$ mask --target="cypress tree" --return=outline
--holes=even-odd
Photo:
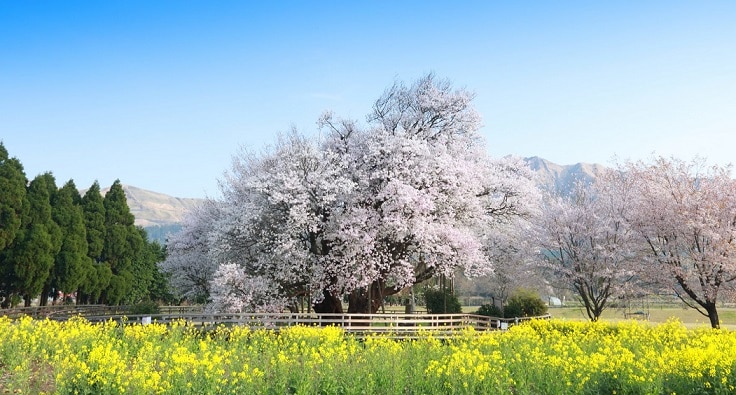
[[[170,275],[160,270],[159,264],[166,259],[166,246],[160,244],[154,240],[151,244],[151,248],[154,252],[156,256],[156,264],[154,267],[153,277],[152,282],[149,288],[149,298],[153,301],[160,301],[166,304],[173,304],[177,303],[177,300],[170,288]]]
[[[45,183],[49,197],[49,202],[51,209],[51,220],[52,224],[48,228],[52,244],[52,250],[55,251],[54,255],[58,254],[61,248],[63,241],[63,232],[61,226],[59,226],[55,218],[55,208],[54,206],[58,196],[59,189],[57,189],[55,177],[49,171],[40,175],[45,179]],[[48,296],[52,296],[52,282],[54,278],[54,268],[56,255],[54,257],[54,262],[50,268],[45,282],[40,293],[40,306],[47,306]]]
[[[135,229],[134,222],[134,217],[130,212],[122,185],[117,179],[106,194],[103,200],[105,211],[105,235],[104,244],[102,252],[103,260],[109,263],[112,269],[115,274],[128,269],[129,268],[135,251],[140,248],[140,236]]]
[[[22,165],[18,159],[10,157],[2,142],[0,142],[0,303],[4,306],[9,305],[10,301],[12,266],[8,257],[11,246],[21,228],[21,220],[24,215],[24,208],[27,212],[26,195],[27,180]]]
[[[129,295],[132,289],[134,276],[131,272],[133,261],[144,245],[144,241],[134,224],[134,217],[130,212],[122,185],[119,180],[116,180],[104,197],[103,202],[105,209],[105,238],[102,253],[103,260],[109,264],[113,274],[109,287],[104,294],[107,303],[116,304],[129,299]]]
[[[26,193],[26,188],[27,180],[21,164],[16,158],[9,158],[8,153],[1,141],[0,144],[0,252],[11,244],[20,227],[23,201]]]
[[[157,271],[157,264],[163,260],[163,252],[162,248],[158,242],[152,242],[148,240],[148,236],[146,230],[141,227],[135,227],[143,240],[142,247],[135,256],[130,271],[133,275],[133,285],[130,294],[130,301],[136,303],[145,300],[152,300],[151,291]]]
[[[107,263],[102,261],[102,253],[105,237],[105,209],[99,184],[96,180],[81,199],[82,209],[85,223],[87,243],[87,255],[90,259],[84,263],[84,276],[81,280],[77,297],[77,304],[96,303],[100,297],[102,290],[108,286],[112,273]]]
[[[59,252],[56,256],[51,284],[51,288],[64,293],[70,293],[76,290],[86,275],[85,271],[92,265],[90,259],[87,255],[88,247],[84,216],[81,205],[81,197],[73,181],[69,180],[59,191],[52,203],[54,220],[60,226],[63,236],[63,241]]]
[[[11,283],[12,290],[23,297],[26,306],[30,306],[32,299],[40,294],[48,278],[54,262],[54,258],[60,248],[61,234],[60,230],[52,218],[49,191],[49,184],[54,182],[50,172],[38,176],[30,183],[27,192],[28,211],[21,220],[21,228],[14,242],[8,258],[12,266]]]
[[[105,236],[105,209],[99,183],[95,181],[82,198],[82,208],[84,216],[88,246],[88,255],[93,261],[97,263],[101,262],[102,252]]]

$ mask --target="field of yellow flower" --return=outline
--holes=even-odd
[[[91,324],[80,318],[63,323],[47,320],[0,318],[0,393],[121,394],[245,394],[249,393],[296,394],[356,394],[391,393],[416,394],[449,393],[466,394],[489,393],[538,394],[727,394],[736,392],[736,332],[706,329],[688,330],[676,320],[655,326],[633,322],[615,324],[556,321],[534,321],[503,332],[477,333],[468,329],[449,340],[439,340],[427,334],[413,341],[400,341],[381,336],[357,339],[334,327],[320,328],[294,327],[282,330],[280,334],[241,327],[220,327],[205,331],[181,323],[169,326],[155,324],[147,325]]]

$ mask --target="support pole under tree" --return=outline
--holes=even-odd
[[[368,287],[368,313],[371,314],[372,314],[372,305],[373,307],[372,298],[372,282]]]
[[[446,293],[446,278],[444,274],[442,274],[441,279],[441,286],[443,298],[443,313],[445,314],[447,313],[446,298],[447,294]]]

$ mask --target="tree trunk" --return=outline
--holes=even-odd
[[[313,306],[315,313],[343,313],[342,303],[341,303],[340,299],[334,296],[328,291],[324,289],[323,293],[324,299],[319,303],[315,303]]]
[[[87,296],[82,290],[78,290],[77,293],[76,301],[76,305],[82,305],[87,303]]]
[[[712,328],[716,329],[720,329],[720,325],[719,318],[717,310],[716,303],[707,303],[704,307],[707,313],[708,313],[708,317]]]
[[[383,297],[386,296],[386,290],[384,289],[379,281],[374,281],[368,289],[362,289],[354,290],[348,297],[349,304],[348,309],[348,313],[355,313],[374,314],[379,310],[382,305]]]

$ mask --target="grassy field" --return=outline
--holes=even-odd
[[[646,308],[633,308],[628,311],[644,311],[649,313],[649,322],[656,323],[663,323],[673,318],[677,319],[687,327],[691,328],[700,327],[710,327],[709,319],[693,309],[680,306],[663,305]],[[583,307],[579,306],[568,306],[566,307],[551,307],[548,312],[553,318],[576,321],[587,321],[588,319]],[[736,307],[719,307],[719,316],[722,328],[736,329]],[[602,320],[609,322],[619,322],[625,320],[624,313],[625,309],[614,308],[603,311]],[[467,306],[463,308],[463,312],[473,312],[477,310],[479,306]]]
[[[627,310],[619,308],[612,308],[605,310],[602,316],[602,320],[608,322],[616,322],[625,321],[624,312],[644,311],[649,313],[649,322],[656,323],[663,323],[673,318],[677,319],[689,328],[704,327],[710,327],[709,319],[693,309],[687,308],[680,304],[673,304],[659,305],[655,304],[648,307],[638,307]],[[553,318],[565,320],[578,321],[587,321],[588,319],[584,309],[582,306],[573,305],[564,307],[550,307],[548,312]],[[736,307],[726,306],[719,307],[719,315],[722,328],[728,328],[736,331]],[[403,307],[392,306],[385,308],[385,313],[404,313]],[[477,311],[480,306],[463,306],[463,313],[473,313]],[[416,311],[427,311],[422,307],[418,307]]]

